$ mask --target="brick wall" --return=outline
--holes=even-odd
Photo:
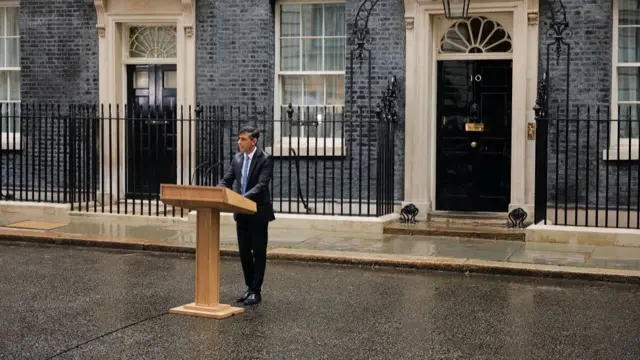
[[[22,127],[24,151],[2,154],[2,163],[3,185],[7,182],[6,178],[9,167],[18,172],[16,179],[18,187],[24,184],[38,185],[42,188],[55,188],[64,185],[63,160],[69,156],[63,135],[69,131],[67,120],[51,120],[53,114],[57,114],[59,105],[62,112],[67,113],[69,103],[85,103],[96,104],[98,100],[98,54],[96,25],[96,12],[92,0],[20,0],[21,98],[24,106],[29,106],[29,110],[24,109]],[[35,116],[43,120],[35,120]]]
[[[638,187],[640,174],[637,162],[603,161],[603,151],[607,149],[607,139],[610,127],[606,120],[610,118],[612,66],[612,40],[613,17],[612,0],[564,0],[569,28],[574,34],[565,41],[571,45],[569,66],[567,68],[567,48],[563,46],[561,55],[557,64],[554,46],[547,53],[547,44],[554,42],[547,35],[552,7],[548,1],[542,1],[540,11],[541,71],[546,65],[548,53],[550,58],[549,69],[550,89],[550,117],[548,159],[548,203],[553,204],[557,201],[563,209],[566,202],[571,209],[576,203],[582,208],[588,204],[591,209],[597,204],[601,207],[630,204],[634,208],[638,203]],[[568,95],[569,101],[569,121],[563,120],[567,118],[566,99]],[[567,86],[567,74],[570,80]]]
[[[95,104],[98,100],[98,41],[96,27],[96,12],[92,0],[20,0],[20,17],[22,82],[21,93],[23,101],[52,102],[64,105],[70,102]]]
[[[243,106],[273,106],[274,57],[275,53],[274,37],[275,25],[272,7],[269,0],[198,0],[197,5],[197,36],[196,40],[197,64],[197,100],[204,104]]]
[[[198,101],[204,104],[243,106],[271,109],[274,104],[275,30],[275,20],[274,9],[269,0],[253,0],[241,3],[231,0],[219,1],[198,1],[197,16],[197,79]],[[372,108],[377,105],[391,75],[398,77],[400,91],[398,104],[401,125],[396,135],[395,162],[395,197],[400,200],[403,195],[404,109],[404,9],[402,0],[382,0],[375,7],[369,21],[372,43],[367,47],[372,51],[370,75],[355,68],[353,73],[354,87],[348,86],[351,70],[349,63],[351,46],[347,45],[346,109],[351,107],[351,95],[358,100],[353,103],[355,108],[368,103],[367,90],[371,79]],[[375,169],[376,153],[369,155],[369,148],[375,149],[375,138],[362,131],[364,127],[354,122],[345,128],[345,133],[348,157],[328,158],[299,158],[299,176],[295,172],[295,162],[288,158],[279,158],[276,163],[274,186],[282,196],[296,196],[295,191],[299,179],[304,193],[329,193],[342,186],[343,196],[368,197],[366,188],[375,189]],[[347,36],[351,31],[351,26],[361,2],[348,0],[346,16]],[[210,135],[201,133],[201,141],[209,141]],[[262,119],[264,115],[258,114],[249,120]],[[203,158],[212,156],[204,153]]]

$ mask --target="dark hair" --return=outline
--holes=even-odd
[[[259,131],[256,127],[249,125],[246,126],[244,126],[239,130],[239,134],[243,134],[244,133],[248,134],[250,139],[254,139],[258,140],[260,135]]]

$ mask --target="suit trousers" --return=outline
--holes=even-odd
[[[264,278],[266,263],[266,258],[268,239],[268,222],[262,222],[239,219],[236,224],[238,243],[240,256],[245,282],[249,290],[256,293],[260,293]]]

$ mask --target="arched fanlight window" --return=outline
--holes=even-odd
[[[177,31],[176,26],[133,26],[129,28],[129,58],[136,58],[159,59],[175,58],[177,54],[176,46],[177,44]]]
[[[446,32],[442,38],[440,44],[438,51],[442,54],[449,53],[512,53],[512,39],[504,27],[495,21],[482,16],[479,16],[455,22]]]

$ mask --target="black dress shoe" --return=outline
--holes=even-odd
[[[252,292],[248,291],[241,297],[237,298],[237,302],[240,303],[241,303],[245,302],[251,293]]]
[[[258,293],[251,293],[244,302],[244,305],[256,305],[260,303],[261,301],[261,295]]]

